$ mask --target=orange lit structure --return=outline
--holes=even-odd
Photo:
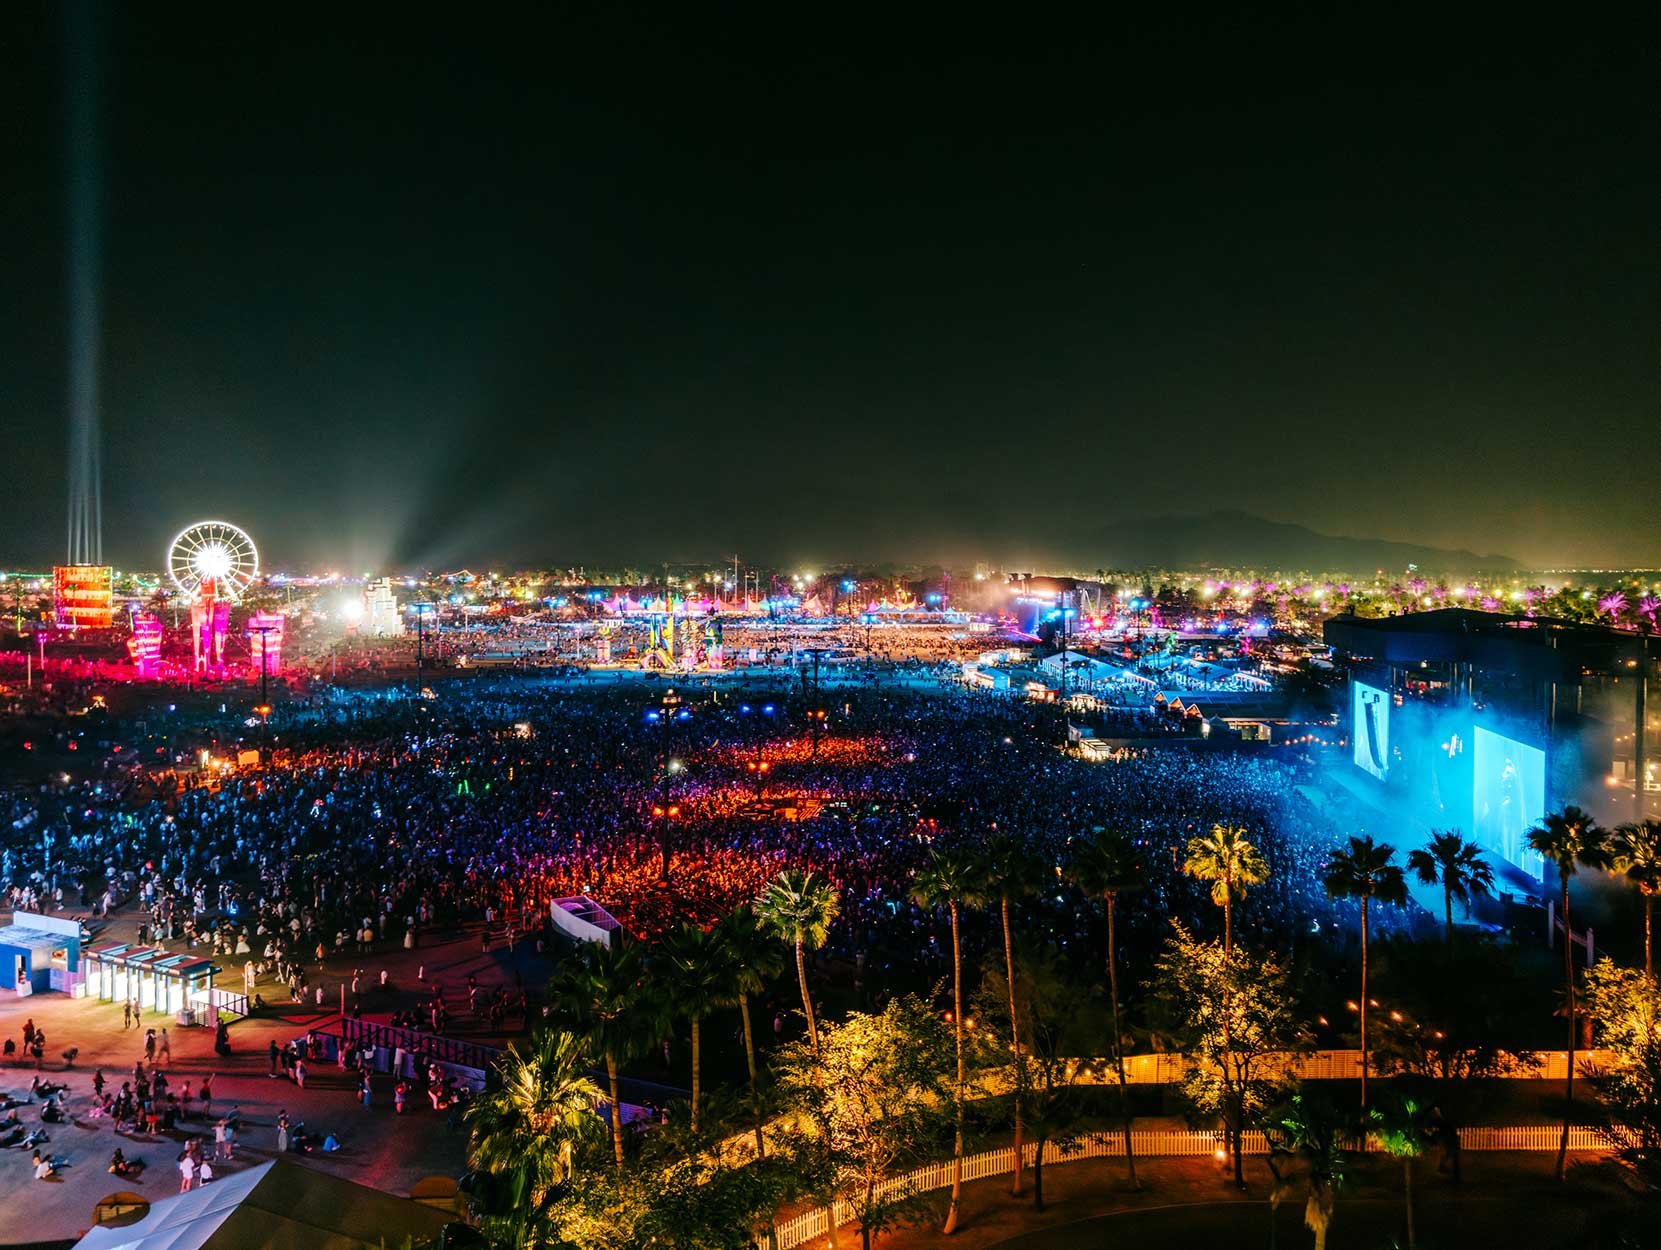
[[[53,599],[55,620],[58,627],[78,630],[106,629],[111,628],[113,616],[113,573],[111,567],[98,565],[55,566],[53,573]]]

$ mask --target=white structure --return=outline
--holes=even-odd
[[[175,536],[168,549],[167,566],[170,579],[180,594],[190,601],[206,595],[225,603],[238,603],[259,573],[258,551],[247,533],[235,525],[221,521],[202,521],[187,527]]]
[[[394,593],[392,579],[383,577],[369,583],[365,591],[365,611],[364,632],[377,637],[399,637],[405,631]]]
[[[550,907],[551,919],[555,927],[574,940],[595,942],[608,947],[612,944],[612,933],[620,927],[619,923],[596,902],[587,896],[571,896],[553,900]]]

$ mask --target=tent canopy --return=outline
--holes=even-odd
[[[155,1204],[146,1218],[127,1226],[93,1228],[77,1243],[76,1250],[355,1250],[435,1237],[450,1217],[426,1206],[279,1158]]]

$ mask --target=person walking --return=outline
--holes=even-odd
[[[277,1123],[277,1151],[279,1155],[288,1153],[289,1147],[289,1121],[284,1110],[279,1115]]]
[[[167,1027],[161,1028],[156,1058],[158,1064],[171,1064],[170,1044]]]
[[[213,1073],[208,1073],[202,1078],[199,1088],[199,1097],[201,1102],[203,1116],[207,1117],[211,1115]]]
[[[123,1032],[131,1027],[132,1021],[132,1011],[130,1001],[124,1001],[123,1022]]]
[[[277,1068],[280,1055],[278,1044],[273,1038],[268,1045],[268,1053],[270,1068],[268,1076],[273,1079],[277,1076]]]

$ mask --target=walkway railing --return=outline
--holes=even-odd
[[[242,993],[216,988],[211,989],[209,999],[210,1005],[223,1015],[227,1013],[246,1018],[250,1013],[248,996]]]
[[[503,1052],[498,1048],[482,1044],[411,1029],[374,1023],[348,1017],[340,1021],[341,1038],[346,1045],[359,1047],[366,1044],[394,1051],[400,1048],[411,1054],[419,1053],[431,1059],[487,1072],[493,1069]]]
[[[1477,1127],[1460,1130],[1461,1149],[1477,1151],[1556,1151],[1561,1140],[1561,1125]],[[1212,1155],[1224,1148],[1221,1131],[1136,1130],[1131,1133],[1132,1151],[1143,1157]],[[1091,1134],[1067,1150],[1051,1145],[1046,1151],[1047,1166],[1092,1159],[1123,1157],[1123,1134]],[[774,1225],[777,1250],[789,1250],[828,1233],[827,1208],[816,1208]],[[879,1197],[902,1187],[923,1193],[947,1188],[952,1184],[953,1161],[944,1159],[878,1185]],[[1010,1174],[1014,1163],[1013,1146],[964,1157],[963,1178],[966,1182]],[[1571,1128],[1568,1149],[1581,1152],[1606,1150],[1606,1144],[1592,1128]],[[1244,1133],[1241,1146],[1245,1155],[1266,1155],[1270,1149],[1261,1132]],[[833,1207],[838,1227],[853,1222],[856,1214],[850,1204],[838,1198]],[[1029,1168],[1036,1159],[1036,1143],[1023,1144],[1023,1159]],[[765,1234],[756,1239],[757,1250],[768,1250],[770,1239]]]

